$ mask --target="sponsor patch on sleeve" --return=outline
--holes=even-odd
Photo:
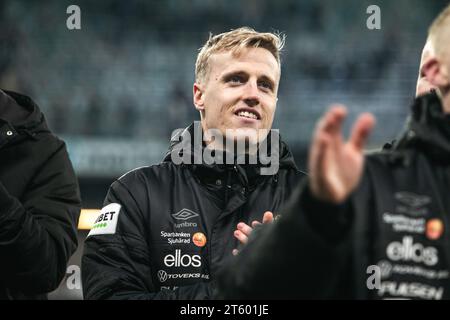
[[[93,226],[88,235],[89,236],[95,235],[115,234],[119,215],[121,209],[121,205],[116,203],[111,203],[103,208],[95,221]]]

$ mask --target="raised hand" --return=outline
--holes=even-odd
[[[261,224],[261,222],[255,220],[251,223],[251,227],[245,223],[241,222],[237,224],[237,228],[234,232],[234,236],[239,240],[241,244],[245,245],[248,241],[248,238],[256,226]],[[274,219],[273,214],[272,212],[268,211],[266,211],[263,216],[262,223],[264,224],[268,223],[272,223]],[[233,252],[232,250],[233,255],[237,255],[240,251],[237,249],[233,249]]]
[[[344,141],[342,133],[342,124],[346,116],[347,112],[346,108],[341,105],[333,105],[317,124],[310,149],[309,158],[310,189],[314,196],[321,200],[337,204],[343,202],[357,186],[361,178],[364,162],[364,157],[363,150],[366,140],[375,124],[375,119],[373,115],[369,113],[365,113],[359,116],[353,126],[351,135],[348,141]]]

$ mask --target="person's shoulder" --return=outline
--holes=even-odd
[[[285,169],[280,169],[276,175],[274,177],[277,181],[283,185],[283,184],[290,188],[293,187],[297,186],[299,184],[307,177],[307,173],[303,171],[296,168],[283,168]]]
[[[40,132],[36,133],[33,137],[42,145],[46,145],[48,149],[51,149],[66,148],[66,142],[61,138],[52,132],[50,131],[46,131],[44,132]]]
[[[366,158],[369,165],[374,165],[395,166],[405,163],[405,160],[411,158],[416,152],[412,149],[386,149],[388,150],[383,149],[383,150],[370,151],[366,153]]]
[[[32,155],[36,162],[43,161],[48,161],[49,158],[64,156],[63,154],[66,153],[67,155],[67,147],[65,141],[60,138],[49,131],[41,132],[36,132],[26,131],[22,130],[19,134],[23,136],[17,140],[11,147],[23,150]]]
[[[126,187],[131,188],[137,185],[147,185],[150,183],[158,184],[162,183],[166,180],[167,181],[170,177],[178,172],[179,168],[172,163],[168,162],[160,162],[162,163],[146,166],[138,167],[127,172],[115,180],[112,185],[121,185]]]
[[[176,170],[171,163],[162,163],[153,165],[139,167],[129,171],[113,181],[109,188],[109,193],[116,194],[114,195],[124,201],[132,198],[139,203],[146,203],[153,193],[152,190],[167,190],[171,187],[174,175],[173,170]]]
[[[280,174],[284,174],[288,176],[300,177],[304,177],[308,175],[307,174],[305,171],[301,170],[296,167],[291,166],[289,167],[283,167],[279,168],[278,172],[276,173]]]
[[[366,170],[373,179],[385,179],[388,177],[393,177],[402,172],[408,174],[417,170],[417,159],[420,154],[413,147],[408,149],[404,149],[382,150],[368,154],[366,158]]]

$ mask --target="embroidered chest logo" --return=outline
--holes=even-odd
[[[428,210],[425,206],[431,202],[431,197],[424,195],[419,195],[414,193],[408,192],[395,192],[395,199],[398,201],[395,212],[417,217],[418,216],[424,216],[428,214]]]

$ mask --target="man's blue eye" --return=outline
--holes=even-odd
[[[268,89],[272,89],[272,85],[268,82],[260,82],[260,86],[262,86],[264,88]]]
[[[234,76],[229,79],[231,82],[242,82],[242,78],[238,76]]]

